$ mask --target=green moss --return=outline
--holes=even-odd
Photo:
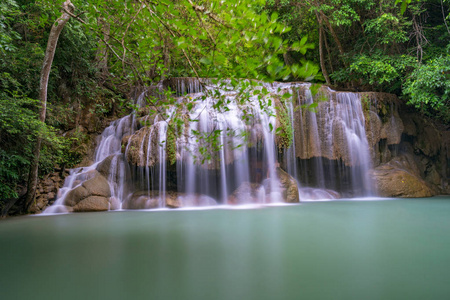
[[[175,164],[176,160],[176,141],[175,126],[172,125],[174,124],[169,124],[166,140],[166,154],[170,164],[172,165]]]
[[[293,140],[294,134],[290,117],[286,106],[284,101],[280,99],[280,103],[276,106],[277,111],[277,115],[278,127],[276,131],[278,143],[277,142],[280,153],[284,149],[288,148],[293,144]]]
[[[365,118],[366,128],[368,128],[370,121],[370,114],[371,102],[368,95],[364,94],[362,94],[361,97],[361,104],[363,113]]]

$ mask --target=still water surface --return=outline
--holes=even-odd
[[[379,201],[338,201],[244,210],[218,209],[213,210],[141,212],[137,211],[72,214],[66,215],[12,218],[0,222],[0,299],[9,299],[259,299],[450,299],[450,197]]]

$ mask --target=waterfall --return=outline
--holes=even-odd
[[[86,206],[91,210],[105,210],[105,206],[95,206],[88,201],[96,201],[107,205],[107,209],[140,209],[258,203],[263,204],[286,202],[296,202],[301,201],[367,195],[372,192],[367,173],[370,168],[369,148],[366,136],[364,115],[359,94],[339,92],[323,87],[314,96],[310,84],[302,83],[281,83],[265,84],[255,89],[268,91],[266,97],[258,97],[259,93],[252,93],[244,104],[237,101],[238,92],[222,87],[219,97],[212,97],[205,93],[211,88],[209,80],[202,83],[193,78],[167,79],[163,86],[172,90],[179,106],[171,106],[155,116],[147,115],[141,117],[135,112],[110,124],[100,136],[93,166],[72,169],[59,193],[58,200],[46,212],[82,211]],[[282,148],[275,133],[283,126],[279,120],[281,110],[285,111],[293,133],[291,146]],[[109,185],[109,193],[89,189],[88,181],[101,178]],[[185,124],[177,130],[176,139],[172,118],[177,109],[181,109]],[[137,107],[145,107],[145,90],[136,100]],[[293,98],[281,101],[281,95],[288,91]],[[183,104],[188,100],[195,104],[188,110]]]
[[[369,149],[365,128],[365,120],[360,97],[357,93],[337,92],[323,86],[314,98],[307,85],[296,91],[297,105],[302,106],[311,106],[315,102],[314,109],[303,108],[297,111],[294,124],[296,135],[295,146],[296,154],[299,159],[299,173],[298,178],[302,186],[307,186],[322,190],[318,192],[318,197],[324,197],[324,194],[329,194],[330,199],[336,197],[336,190],[347,196],[366,196],[371,195],[372,189],[368,174],[371,164]],[[306,189],[304,197],[314,197],[315,191]]]

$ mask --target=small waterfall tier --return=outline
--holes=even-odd
[[[158,109],[144,104],[149,92],[143,92],[136,102],[140,109],[127,116],[113,122],[100,136],[93,165],[72,170],[59,194],[58,199],[46,212],[90,211],[128,209],[146,209],[241,204],[295,203],[306,200],[338,198],[342,196],[362,196],[371,194],[371,185],[367,175],[370,168],[369,144],[366,137],[365,118],[359,94],[334,91],[323,86],[313,94],[310,83],[271,83],[237,91],[228,88],[230,84],[212,88],[209,80],[202,83],[192,78],[167,79],[162,88],[173,90],[175,99],[169,105],[160,105]],[[157,101],[165,101],[160,96]]]

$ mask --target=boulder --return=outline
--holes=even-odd
[[[406,198],[429,197],[434,195],[432,191],[422,179],[402,169],[398,169],[384,165],[373,170],[372,177],[375,181],[378,193],[381,197],[402,197]]]
[[[282,194],[284,202],[289,203],[298,203],[299,201],[299,190],[297,181],[291,176],[286,172],[280,168],[277,168],[277,175],[280,181],[281,186],[283,190]]]
[[[107,157],[97,165],[96,170],[102,175],[106,178],[108,178],[112,161],[115,156],[116,155],[111,155]]]
[[[88,180],[83,183],[82,182],[82,187],[84,187],[87,191],[89,195],[107,197],[107,198],[111,196],[111,192],[109,184],[105,177],[99,175],[95,177]]]
[[[109,210],[110,206],[110,204],[107,198],[99,196],[90,196],[82,200],[74,206],[73,207],[73,211],[76,212],[84,212],[101,211],[105,211]]]
[[[403,197],[407,198],[426,197],[433,196],[435,193],[420,176],[420,172],[417,166],[414,162],[414,158],[410,155],[401,155],[382,165],[372,170],[370,174],[376,186],[379,195],[383,197]]]
[[[80,185],[68,192],[64,200],[64,205],[69,206],[74,206],[80,202],[82,200],[88,197],[89,193],[86,189],[86,188]]]
[[[111,195],[110,187],[108,182],[98,171],[90,172],[96,176],[89,179],[68,192],[64,200],[64,205],[71,207],[73,207],[73,211],[79,212],[82,211],[99,211],[104,210],[106,200],[107,205],[106,211],[110,208],[109,198]],[[88,199],[88,201],[84,201]],[[90,176],[86,177],[89,178]]]
[[[166,207],[171,208],[178,208],[182,206],[182,204],[179,198],[179,197],[178,193],[174,192],[166,192],[166,196],[165,201]]]

